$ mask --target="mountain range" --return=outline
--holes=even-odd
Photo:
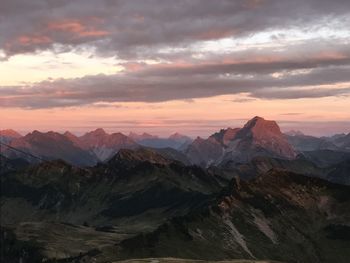
[[[17,149],[46,160],[61,159],[74,165],[83,166],[92,166],[100,162],[104,162],[108,160],[121,149],[135,149],[141,147],[160,149],[165,153],[167,149],[173,153],[178,152],[183,161],[205,167],[215,165],[232,160],[236,162],[248,162],[256,156],[266,156],[284,159],[294,159],[300,154],[329,150],[339,153],[346,153],[350,151],[350,134],[341,134],[330,137],[316,137],[305,135],[300,132],[291,132],[283,134],[275,121],[266,120],[260,117],[254,117],[241,128],[227,128],[219,131],[206,138],[197,137],[193,140],[187,136],[175,133],[167,138],[163,138],[145,133],[139,135],[134,133],[127,135],[120,133],[109,134],[100,128],[78,137],[68,131],[62,134],[51,131],[46,133],[35,131],[23,136],[12,130],[6,130],[0,131],[1,141],[13,148],[7,147],[3,145],[2,154],[11,158],[18,157],[37,161],[11,149]],[[187,160],[183,160],[185,155]]]
[[[1,250],[3,262],[115,262],[123,260],[129,262],[133,259],[166,261],[197,260],[211,261],[254,262],[260,260],[267,262],[348,262],[350,242],[350,155],[347,146],[349,136],[344,134],[318,138],[295,132],[283,134],[276,122],[254,117],[241,128],[225,128],[206,138],[191,139],[181,134],[175,134],[167,138],[161,138],[145,133],[140,135],[115,133],[109,134],[101,128],[78,137],[70,132],[63,133],[34,131],[24,136],[10,130],[1,131],[0,177],[1,183]]]
[[[1,238],[6,250],[4,257],[7,263],[20,259],[24,262],[94,262],[111,262],[133,258],[178,258],[212,260],[245,259],[267,259],[285,262],[347,262],[350,255],[348,249],[350,240],[349,215],[350,190],[349,186],[334,184],[324,180],[288,171],[287,164],[276,164],[276,159],[259,160],[255,159],[244,168],[238,166],[236,173],[231,169],[231,179],[219,169],[204,169],[198,166],[187,166],[180,162],[166,157],[152,150],[143,148],[134,150],[128,149],[121,150],[107,162],[90,168],[78,168],[61,161],[47,161],[32,165],[2,157],[1,181]],[[249,170],[256,175],[250,181],[243,177]],[[261,168],[269,161],[273,168]]]
[[[34,131],[23,136],[12,130],[6,130],[0,131],[0,136],[1,142],[5,144],[2,148],[2,153],[7,156],[12,158],[16,157],[25,158],[33,162],[38,161],[22,153],[23,152],[33,155],[45,160],[61,159],[78,166],[92,166],[99,162],[105,162],[121,149],[133,149],[144,146],[159,149],[169,148],[177,150],[191,142],[189,137],[176,133],[166,138],[158,138],[160,137],[145,134],[139,135],[131,133],[127,136],[121,133],[115,133],[109,134],[100,128],[87,133],[79,137],[68,131],[62,134],[57,132],[52,131],[44,133],[45,132]],[[16,152],[13,148],[21,150]]]

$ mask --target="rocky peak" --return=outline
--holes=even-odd
[[[13,138],[19,138],[23,136],[14,130],[12,129],[6,129],[4,130],[0,130],[0,136],[8,137]]]
[[[177,132],[173,134],[169,136],[169,139],[179,140],[180,139],[185,139],[190,138],[185,135],[181,134]]]
[[[35,130],[31,133],[30,133],[23,137],[26,141],[32,141],[30,142],[39,141],[48,141],[48,140],[52,142],[56,141],[65,140],[66,138],[65,136],[57,132],[51,131],[46,132],[42,132]]]
[[[293,148],[282,133],[278,125],[275,121],[269,120],[265,120],[264,118],[256,116],[245,124],[243,128],[238,131],[231,146],[231,150],[242,155],[247,154],[246,158],[250,159],[252,157],[263,153],[271,155],[276,157],[280,157],[290,159],[295,158],[296,154]]]
[[[100,139],[108,137],[108,134],[102,128],[98,128],[98,129],[86,133],[82,136],[80,138],[84,140],[87,140],[91,142],[91,140],[93,141],[100,140]]]
[[[100,128],[97,128],[97,129],[89,133],[96,136],[103,136],[107,135],[107,134],[104,129]]]
[[[147,162],[155,164],[162,164],[164,165],[169,164],[174,161],[168,159],[154,151],[144,148],[139,148],[134,150],[130,149],[122,149],[118,151],[118,153],[107,163],[111,164],[116,165],[114,164],[122,165],[133,166],[140,163]]]
[[[201,145],[201,144],[206,142],[206,139],[201,138],[203,137],[197,136],[196,138],[192,143],[193,146],[200,145]]]
[[[84,135],[80,137],[81,140],[88,145],[92,146],[95,145],[100,144],[108,138],[110,136],[101,128],[99,128],[95,130],[90,132],[85,133]]]
[[[76,138],[78,137],[69,131],[66,131],[66,133],[65,131],[63,135],[69,138]]]
[[[130,132],[128,137],[135,141],[138,141],[148,139],[154,139],[158,138],[158,136],[152,135],[148,133],[145,133],[145,132],[141,134],[133,133],[135,132]]]
[[[27,134],[26,136],[40,136],[42,133],[43,135],[43,133],[37,130],[33,130],[32,132]]]
[[[66,131],[63,135],[75,145],[81,148],[86,150],[87,148],[88,150],[88,145],[87,145],[74,134],[68,131]]]
[[[233,128],[229,128],[225,129],[222,129],[218,132],[215,133],[208,138],[213,138],[224,146],[227,146],[231,140],[232,141],[235,138],[237,133],[240,129],[241,128],[237,128],[231,129]]]
[[[257,116],[247,122],[241,130],[237,133],[237,137],[245,136],[250,135],[257,138],[264,138],[269,137],[273,135],[279,136],[283,136],[278,125],[275,121],[270,120],[266,120],[261,117]]]
[[[31,131],[33,132],[26,134],[24,137],[20,138],[24,140],[22,141],[33,142],[40,140],[43,136],[45,134],[37,130],[33,130],[35,131]]]

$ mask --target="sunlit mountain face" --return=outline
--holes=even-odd
[[[350,1],[346,0],[183,0],[179,1],[163,0],[0,0],[0,262],[38,263],[185,262],[335,262],[350,263]]]

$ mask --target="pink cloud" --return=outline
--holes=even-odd
[[[83,20],[73,19],[67,19],[45,23],[40,27],[36,28],[33,32],[28,32],[14,37],[5,43],[5,50],[9,53],[18,53],[31,52],[39,48],[47,47],[48,48],[54,43],[65,43],[67,40],[76,43],[82,42],[87,39],[102,37],[110,35],[110,32],[99,28],[104,21],[100,18],[96,17],[88,17]]]
[[[52,43],[52,39],[51,38],[47,36],[35,35],[29,36],[31,35],[24,35],[17,38],[17,43],[18,43],[22,45],[26,45],[41,44],[45,44]]]
[[[77,37],[93,37],[106,36],[110,34],[110,32],[103,30],[96,29],[95,25],[87,25],[82,22],[83,21],[75,20],[64,20],[60,21],[50,22],[47,27],[48,31],[59,31],[68,33],[72,33]],[[95,22],[99,22],[99,20],[94,19]]]

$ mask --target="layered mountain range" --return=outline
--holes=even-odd
[[[57,132],[52,131],[44,133],[45,132],[34,131],[24,136],[12,130],[6,130],[0,131],[1,142],[3,142],[2,153],[7,156],[13,158],[26,158],[32,162],[38,161],[21,152],[25,152],[45,160],[61,159],[78,166],[92,166],[99,162],[105,162],[121,149],[133,149],[144,146],[159,149],[169,148],[174,149],[179,149],[192,141],[189,137],[176,133],[167,138],[162,138],[145,134],[139,135],[130,133],[129,137],[121,133],[115,133],[109,134],[100,128],[87,133],[79,137],[68,131],[62,134]],[[14,151],[17,149],[21,151]]]
[[[199,137],[194,140],[176,133],[168,138],[161,138],[148,134],[109,134],[101,128],[79,137],[69,132],[62,134],[55,132],[43,133],[36,131],[23,136],[11,130],[1,131],[0,177],[1,183],[1,254],[4,262],[113,262],[124,260],[152,258],[161,262],[189,260],[222,261],[237,260],[287,262],[348,262],[350,242],[350,153],[347,148],[349,136],[344,134],[328,137],[317,138],[297,132],[283,134],[276,122],[254,117],[241,128],[225,128],[204,139]]]
[[[350,227],[350,186],[333,184],[324,180],[307,176],[298,173],[287,171],[297,167],[289,160],[274,159],[270,157],[257,157],[242,167],[237,165],[236,170],[223,168],[205,169],[198,166],[189,166],[147,148],[133,149],[122,149],[107,162],[90,168],[77,168],[63,161],[47,161],[32,165],[1,156],[1,241],[4,245],[3,259],[8,262],[113,262],[135,258],[177,258],[201,260],[231,260],[235,259],[264,260],[268,259],[283,262],[347,262],[349,257]],[[246,174],[254,174],[253,179],[247,181]]]
[[[13,148],[2,146],[2,154],[12,158],[16,157],[25,158],[33,162],[38,160],[28,157],[13,149],[17,149],[46,160],[61,159],[78,166],[92,166],[99,162],[104,162],[108,160],[121,149],[133,149],[144,147],[159,149],[164,152],[168,151],[175,155],[181,156],[181,161],[206,167],[213,165],[218,165],[223,162],[234,161],[238,163],[247,162],[258,156],[266,156],[284,159],[294,159],[300,154],[313,155],[326,150],[345,153],[350,151],[350,134],[341,134],[331,137],[316,137],[305,135],[300,132],[292,132],[283,134],[275,121],[266,120],[260,117],[254,117],[241,128],[229,128],[223,129],[206,138],[197,137],[194,141],[189,137],[176,133],[167,138],[163,138],[145,133],[139,135],[134,133],[127,135],[120,133],[109,134],[100,128],[78,137],[68,131],[62,134],[53,131],[45,133],[36,131],[23,136],[12,130],[6,130],[0,131],[1,141]]]

